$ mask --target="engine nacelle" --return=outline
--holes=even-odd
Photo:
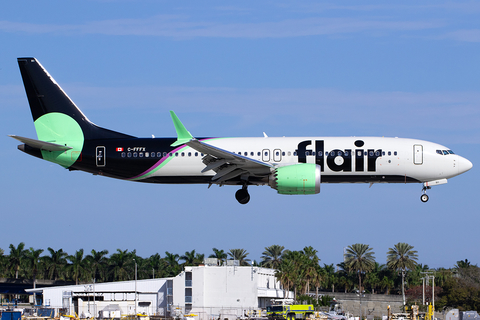
[[[320,193],[321,173],[321,169],[319,165],[315,164],[299,163],[301,164],[297,164],[279,167],[269,176],[269,184],[272,188],[277,190],[279,194],[316,194]]]

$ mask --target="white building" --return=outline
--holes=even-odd
[[[88,284],[30,289],[25,290],[32,293],[43,294],[43,307],[56,309],[56,315],[60,311],[66,314],[73,315],[76,313],[80,318],[88,318],[91,316],[99,317],[99,313],[103,310],[108,311],[102,313],[101,317],[108,318],[117,318],[117,313],[120,313],[118,319],[122,315],[135,314],[135,308],[138,313],[144,313],[150,315],[157,315],[164,316],[168,305],[168,300],[167,293],[171,292],[172,278],[157,279]]]
[[[117,318],[118,314],[124,315],[135,314],[135,306],[138,313],[162,316],[181,316],[187,314],[194,314],[196,319],[203,320],[215,318],[228,319],[235,319],[270,305],[270,299],[283,298],[284,292],[276,278],[274,269],[256,267],[207,265],[205,266],[185,267],[185,270],[175,277],[158,279],[104,283],[31,289],[26,291],[43,295],[43,306],[58,309],[63,308],[66,313],[72,315],[76,313],[81,317],[96,316],[100,314],[105,318]],[[294,295],[290,291],[289,298]]]

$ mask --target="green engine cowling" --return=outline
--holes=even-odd
[[[299,163],[301,164],[296,164],[287,166],[279,167],[270,175],[269,184],[272,188],[277,190],[279,194],[316,194],[320,193],[321,173],[321,169],[319,165],[313,164]]]

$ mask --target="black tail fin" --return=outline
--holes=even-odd
[[[73,102],[43,67],[35,58],[18,58],[18,63],[23,80],[33,119],[35,123],[38,138],[45,141],[54,140],[53,137],[60,136],[67,138],[70,125],[65,123],[65,119],[70,118],[67,122],[71,120],[77,123],[83,133],[84,139],[114,139],[131,138],[131,136],[99,127],[92,123]],[[48,121],[37,121],[46,114],[62,114],[69,117],[59,116],[48,117]]]

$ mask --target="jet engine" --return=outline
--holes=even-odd
[[[269,185],[280,194],[316,194],[320,193],[321,173],[321,169],[319,165],[315,164],[300,163],[276,168],[274,172],[269,175]]]

